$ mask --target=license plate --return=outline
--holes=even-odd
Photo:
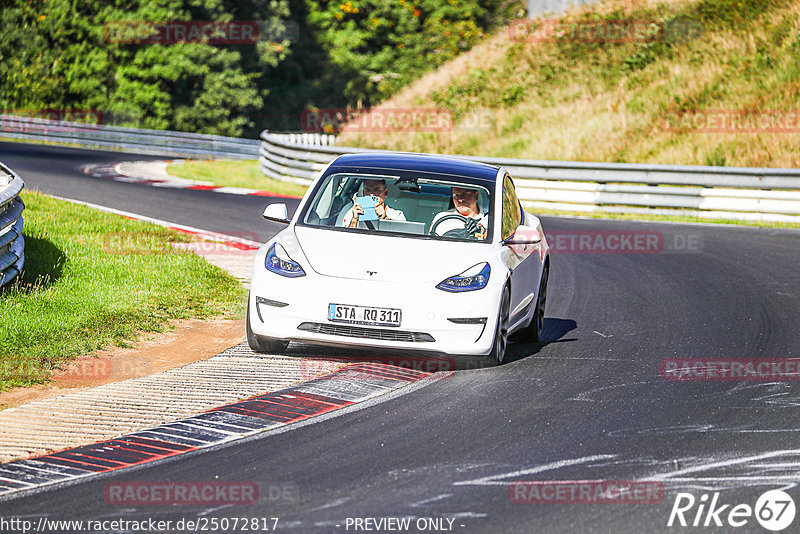
[[[401,310],[396,309],[360,306],[335,304],[331,303],[328,309],[328,319],[333,322],[367,325],[386,326],[400,326],[401,320]]]

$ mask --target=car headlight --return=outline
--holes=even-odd
[[[282,246],[278,244],[273,244],[269,249],[265,259],[265,266],[267,270],[280,275],[288,277],[300,277],[306,274],[300,264],[290,258]]]
[[[484,288],[488,283],[491,271],[489,263],[478,264],[455,276],[445,279],[436,286],[439,289],[450,292],[461,292],[478,290]]]

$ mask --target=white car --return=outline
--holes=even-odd
[[[542,333],[550,259],[547,244],[539,219],[523,210],[510,175],[505,169],[455,158],[420,154],[368,153],[339,156],[315,179],[290,221],[285,204],[270,204],[263,217],[288,225],[257,251],[248,305],[247,336],[250,347],[257,352],[281,353],[291,341],[336,346],[408,350],[424,354],[490,356],[495,363],[502,363],[509,335],[536,342]]]

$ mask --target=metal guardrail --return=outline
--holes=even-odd
[[[19,195],[24,186],[23,180],[10,169],[0,163],[0,288],[16,278],[21,271],[25,261],[24,250],[24,240],[22,236],[23,222],[22,214],[24,205]]]
[[[524,205],[534,210],[546,209],[572,211],[695,216],[705,218],[800,223],[800,169],[782,169],[574,162],[482,157],[456,156],[465,159],[505,167],[515,179],[518,194]],[[306,184],[328,163],[341,154],[376,151],[366,149],[334,146],[335,141],[322,138],[331,136],[305,137],[271,133],[266,129],[261,135],[260,166],[265,175],[275,179]]]
[[[0,137],[79,145],[88,147],[111,148],[124,151],[165,156],[203,158],[234,159],[252,159],[257,156],[259,145],[258,140],[162,130],[143,129],[65,121],[56,121],[37,118],[0,114]]]

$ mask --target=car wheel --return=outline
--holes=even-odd
[[[258,353],[262,353],[279,354],[284,352],[288,345],[288,341],[275,340],[259,336],[253,332],[251,326],[249,304],[248,305],[246,324],[246,331],[248,344],[251,350]]]
[[[534,341],[540,341],[542,335],[545,315],[547,292],[549,277],[549,267],[545,266],[539,290],[535,315],[535,337]]]
[[[549,267],[545,266],[537,295],[537,300],[532,319],[529,326],[514,335],[514,341],[529,342],[536,342],[540,341],[543,329],[545,309],[546,308],[547,290],[549,275]]]
[[[510,300],[510,296],[509,289],[506,287],[503,291],[499,310],[498,314],[498,318],[492,350],[490,354],[490,358],[495,365],[502,365],[508,342],[508,327]]]

